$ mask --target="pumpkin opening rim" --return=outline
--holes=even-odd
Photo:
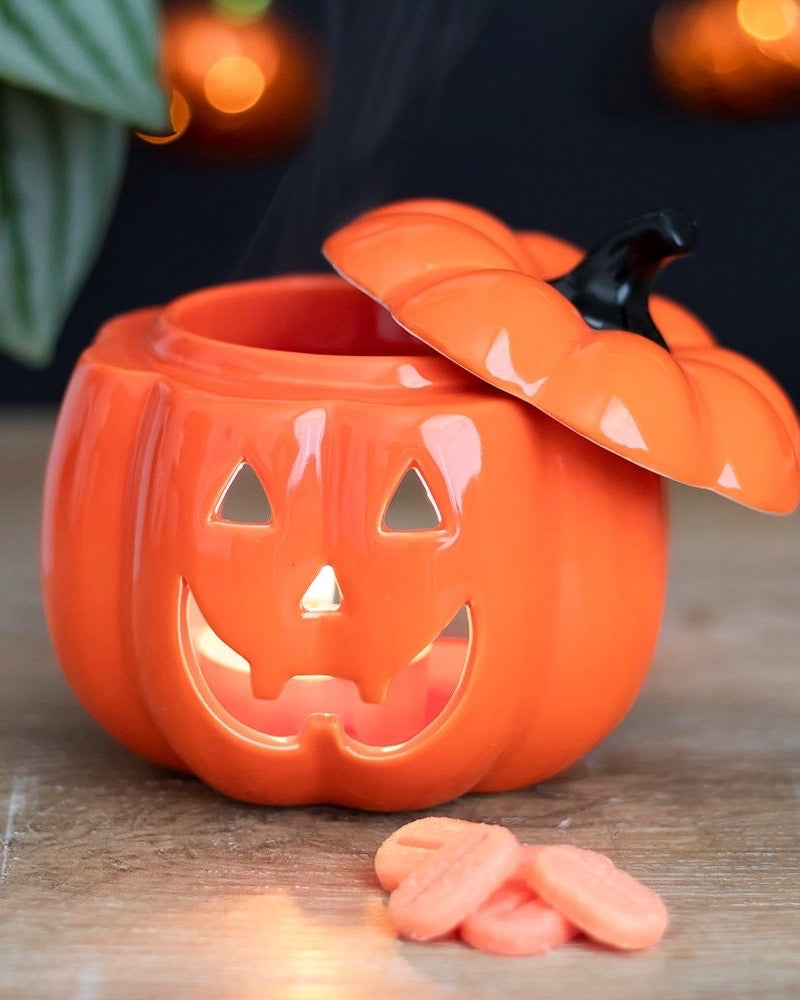
[[[374,358],[441,358],[440,354],[397,323],[385,306],[337,275],[307,273],[281,275],[266,278],[226,283],[186,293],[172,300],[163,310],[161,320],[176,332],[195,337],[205,342],[260,352],[319,357],[343,357],[367,360]]]
[[[185,293],[155,311],[142,335],[142,347],[152,366],[218,389],[236,388],[238,393],[259,392],[268,385],[293,384],[299,391],[357,389],[361,392],[421,392],[463,391],[497,394],[472,374],[418,339],[395,321],[386,307],[338,275],[319,273],[281,275],[217,285]],[[314,352],[288,348],[286,339],[273,346],[251,342],[257,333],[252,326],[244,338],[234,335],[239,321],[236,314],[240,302],[250,310],[249,322],[256,322],[255,309],[272,308],[270,320],[278,325],[282,337],[289,337],[298,325],[308,326],[311,319],[316,320],[316,330],[324,335],[331,324],[342,326],[355,313],[360,314],[362,323],[380,324],[383,333],[398,336],[398,345],[411,345],[415,353],[389,352],[385,338],[382,352],[358,353],[331,350]],[[336,315],[319,307],[327,302],[343,310]],[[276,307],[289,301],[294,311],[279,314]]]

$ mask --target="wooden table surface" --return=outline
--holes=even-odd
[[[615,733],[571,771],[541,786],[514,793],[467,797],[436,810],[447,815],[507,824],[525,842],[571,842],[605,852],[664,896],[671,912],[672,926],[661,945],[643,954],[619,955],[577,942],[539,958],[503,959],[476,953],[457,943],[415,944],[395,940],[370,865],[375,848],[405,817],[326,807],[279,809],[253,807],[227,800],[193,780],[156,769],[113,743],[75,703],[54,662],[40,611],[36,563],[39,490],[52,423],[50,414],[8,412],[0,416],[0,682],[0,996],[34,998],[284,998],[419,997],[764,998],[800,995],[800,520],[758,515],[699,491],[674,489],[670,592],[662,635],[648,684],[631,713]]]

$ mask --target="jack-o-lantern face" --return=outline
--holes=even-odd
[[[344,742],[384,748],[406,742],[437,722],[457,695],[465,676],[471,636],[471,614],[467,602],[398,669],[382,649],[408,598],[386,608],[393,621],[383,623],[373,611],[374,637],[368,638],[368,630],[358,625],[356,641],[375,643],[366,653],[385,665],[389,679],[376,669],[349,679],[347,649],[354,648],[352,630],[359,623],[350,610],[333,564],[322,565],[299,598],[297,586],[275,596],[273,580],[268,599],[285,605],[278,610],[282,619],[291,618],[293,600],[295,629],[288,633],[283,622],[266,621],[267,632],[248,628],[248,609],[219,608],[218,591],[205,589],[221,623],[229,619],[232,641],[250,650],[250,661],[213,631],[187,580],[181,589],[179,619],[184,658],[209,709],[222,718],[231,717],[259,734],[295,741],[311,716],[325,716],[341,730]],[[416,561],[430,559],[430,542],[441,548],[453,539],[452,524],[447,528],[417,466],[411,466],[392,497],[377,531],[388,538],[399,532],[415,532]],[[275,532],[281,530],[281,516],[276,529],[272,506],[252,466],[243,462],[229,479],[209,522],[232,526],[214,531],[232,530],[278,547]],[[323,427],[326,417],[322,410],[297,417],[296,428]],[[270,642],[270,633],[282,628],[287,641]],[[398,652],[400,658],[417,638],[412,633]],[[363,587],[366,575],[360,571],[353,586]],[[458,601],[456,588],[451,588],[451,603]],[[256,599],[263,593],[256,585]],[[317,643],[322,651],[314,656]]]
[[[493,390],[412,342],[371,301],[336,278],[288,278],[205,293],[195,310],[206,325],[197,334],[152,311],[115,320],[84,357],[69,393],[49,473],[45,520],[45,591],[51,628],[66,674],[90,711],[124,742],[159,763],[187,768],[228,795],[263,803],[331,802],[376,809],[422,808],[474,790],[517,787],[551,775],[579,757],[619,721],[641,685],[657,637],[663,597],[665,532],[659,477],[595,446],[521,402]],[[312,355],[297,330],[318,329],[337,353]],[[357,344],[348,331],[360,325],[369,331]],[[419,493],[417,506],[403,505],[409,490]],[[262,330],[265,315],[279,328]]]
[[[489,467],[517,464],[506,449],[510,437],[519,449],[530,447],[527,415],[515,406],[501,425],[492,419],[499,400],[489,398],[465,409],[445,400],[433,411],[346,402],[275,401],[261,415],[248,403],[216,399],[213,422],[199,412],[192,392],[164,390],[152,424],[161,430],[139,475],[143,516],[134,555],[140,574],[135,617],[159,624],[146,630],[138,659],[144,668],[143,689],[161,728],[189,762],[218,741],[214,758],[234,772],[243,744],[264,751],[268,782],[270,751],[280,760],[309,754],[308,744],[326,741],[333,756],[389,760],[423,752],[442,755],[440,731],[451,730],[453,743],[464,744],[454,721],[466,714],[479,756],[495,754],[495,736],[516,705],[487,714],[484,700],[525,681],[527,662],[499,635],[527,627],[538,582],[515,594],[486,580],[524,577],[533,541],[523,490],[498,519],[493,494],[478,485]],[[513,658],[505,675],[474,671],[474,650],[487,644]],[[398,494],[416,485],[426,502],[404,511]],[[236,507],[248,479],[253,496],[249,512]],[[197,730],[186,724],[190,713],[197,715]]]
[[[265,737],[295,742],[310,718],[323,715],[346,742],[385,749],[403,743],[440,718],[458,690],[468,659],[469,635],[449,639],[444,634],[454,619],[463,619],[469,633],[469,557],[469,535],[461,531],[465,496],[448,496],[448,490],[467,484],[480,469],[480,441],[472,421],[464,415],[436,416],[404,430],[408,440],[367,441],[356,409],[289,405],[280,417],[273,411],[268,425],[248,434],[233,476],[223,467],[205,486],[182,473],[176,501],[192,511],[177,529],[176,569],[180,570],[179,618],[183,656],[209,709],[223,719],[231,719]],[[408,475],[420,477],[425,466],[424,481],[438,500],[414,514],[435,514],[437,523],[404,530],[396,522],[397,490]],[[208,440],[183,436],[182,447],[224,457],[232,429],[221,426]],[[472,450],[472,474],[460,485],[452,467],[455,449],[462,464]],[[247,478],[251,482],[252,510],[236,510]]]

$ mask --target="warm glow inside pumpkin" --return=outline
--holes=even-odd
[[[197,670],[195,682],[206,698],[209,709],[223,718],[230,718],[261,734],[290,741],[297,740],[310,718],[320,716],[334,718],[350,744],[382,748],[401,745],[416,736],[442,716],[451,700],[457,697],[469,655],[469,611],[465,605],[454,618],[463,618],[467,634],[459,638],[445,636],[445,628],[393,676],[377,702],[367,701],[355,682],[328,674],[298,674],[289,678],[275,697],[256,697],[253,693],[251,671],[248,662],[223,642],[209,626],[187,585],[179,614],[183,623],[182,640],[188,663]],[[338,612],[337,605],[318,611],[306,612],[307,616]]]

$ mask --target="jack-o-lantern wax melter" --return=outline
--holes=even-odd
[[[606,735],[628,710],[646,674],[660,625],[665,579],[666,526],[661,474],[713,489],[753,506],[788,512],[800,494],[800,433],[790,404],[763,370],[718,346],[697,321],[672,303],[654,298],[649,319],[646,284],[663,260],[686,250],[689,234],[669,212],[638,221],[588,257],[549,236],[514,233],[485,213],[453,203],[419,200],[376,210],[331,237],[325,252],[343,276],[294,276],[215,288],[110,321],[81,359],[63,404],[48,468],[44,505],[43,584],[50,631],[65,673],[84,706],[119,740],[155,762],[192,771],[217,789],[246,801],[277,804],[328,802],[381,810],[422,808],[463,794],[524,786],[562,770]],[[422,520],[397,521],[397,495],[411,479],[428,507]],[[261,509],[242,514],[236,494],[249,480]]]

